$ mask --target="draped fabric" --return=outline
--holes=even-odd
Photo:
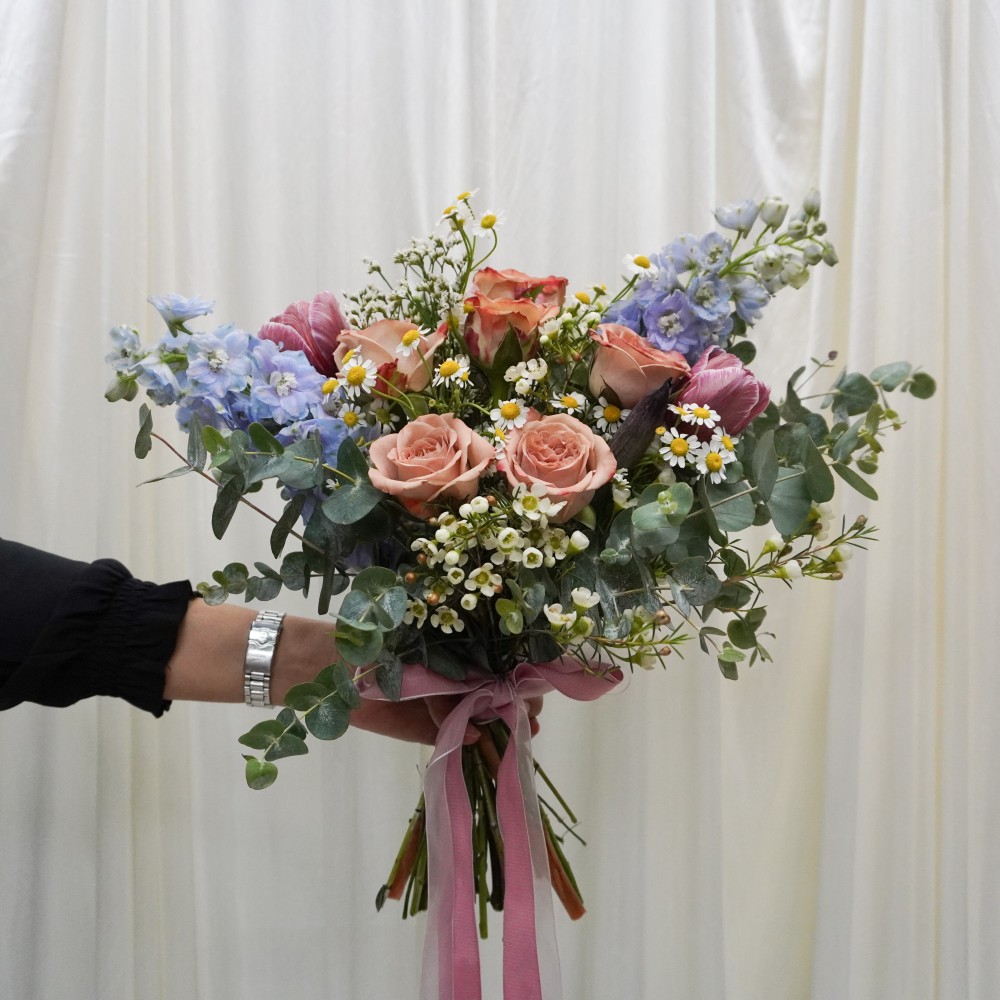
[[[1000,302],[990,242],[1000,227],[998,5],[994,0],[717,0],[713,3],[541,0],[294,0],[278,3],[225,0],[0,0],[0,534],[81,559],[116,557],[143,579],[204,579],[230,561],[267,557],[268,524],[242,511],[222,543],[208,529],[213,490],[193,477],[136,487],[178,464],[160,445],[144,463],[131,455],[138,406],[105,403],[107,328],[123,321],[158,328],[146,294],[173,291],[216,298],[215,318],[253,330],[293,300],[363,284],[362,254],[381,259],[430,228],[457,191],[479,186],[478,207],[506,210],[498,265],[615,284],[624,254],[654,250],[680,232],[713,229],[713,205],[778,192],[794,202],[815,184],[842,263],[775,301],[758,327],[758,374],[775,381],[832,349],[855,370],[907,357],[940,378],[933,401],[900,400],[907,427],[892,437],[876,478],[878,506],[843,490],[840,512],[871,514],[879,540],[850,563],[844,583],[771,588],[772,657],[728,683],[696,648],[593,706],[547,699],[536,753],[581,817],[587,848],[571,850],[590,912],[581,922],[557,921],[567,997],[694,1000],[988,1000],[1000,994],[1000,892],[994,848],[1000,837],[1000,678],[991,623],[996,612],[997,362],[992,328]],[[160,721],[105,699],[61,711],[22,706],[0,717],[0,999],[5,1000],[202,1000],[416,996],[422,923],[373,906],[418,793],[418,752],[360,732],[284,765],[277,785],[259,794],[244,787],[237,736],[256,719],[245,707],[178,704]],[[484,949],[485,973],[499,996],[499,922]]]

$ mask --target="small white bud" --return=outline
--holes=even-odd
[[[769,227],[775,229],[779,228],[783,222],[788,209],[788,204],[782,198],[775,196],[771,196],[764,200],[760,207],[760,219]]]

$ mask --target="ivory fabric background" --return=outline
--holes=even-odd
[[[880,541],[850,564],[846,582],[773,589],[774,660],[729,683],[695,650],[593,707],[547,701],[537,754],[582,817],[589,847],[573,852],[590,912],[580,923],[558,922],[566,997],[656,1000],[988,1000],[1000,995],[1000,890],[995,853],[1000,836],[1000,676],[995,649],[998,372],[994,332],[1000,296],[991,241],[1000,227],[998,13],[995,0],[717,0],[713,3],[541,0],[241,0],[0,0],[0,358],[0,534],[83,559],[114,555],[145,579],[203,579],[230,560],[265,556],[268,525],[244,513],[220,544],[207,529],[213,491],[192,477],[135,487],[176,464],[161,448],[142,464],[131,456],[138,404],[106,404],[106,328],[123,321],[158,328],[146,295],[174,290],[216,298],[215,318],[253,330],[292,300],[361,284],[363,253],[389,263],[393,249],[428,230],[458,190],[479,186],[478,207],[507,210],[498,265],[614,283],[624,253],[654,250],[680,232],[712,229],[714,204],[777,193],[794,201],[816,184],[842,263],[775,301],[758,327],[759,374],[776,379],[831,348],[856,370],[907,357],[940,378],[934,401],[900,400],[908,425],[890,444],[878,476]],[[269,792],[245,789],[237,737],[253,720],[246,708],[177,704],[160,722],[107,699],[60,711],[23,706],[0,717],[0,999],[11,1000],[235,1000],[247,997],[416,997],[422,922],[372,907],[418,793],[417,751],[361,733],[287,764]],[[499,921],[484,948],[488,998],[499,997]],[[869,512],[869,504],[844,489],[843,514]]]

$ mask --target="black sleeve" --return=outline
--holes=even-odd
[[[175,646],[179,625],[194,594],[187,581],[158,585],[136,580],[120,562],[108,559],[87,563],[70,560],[0,538],[0,710],[28,701],[51,706],[64,706],[94,695],[115,695],[159,717],[170,705],[163,697],[165,668]]]

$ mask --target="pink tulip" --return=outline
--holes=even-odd
[[[738,358],[719,347],[713,346],[703,353],[693,366],[689,377],[676,399],[677,404],[696,404],[712,408],[719,413],[722,425],[729,434],[737,434],[766,409],[770,398],[770,389],[755,377]]]
[[[283,350],[302,350],[315,369],[323,375],[334,376],[337,372],[337,365],[334,359],[334,353],[340,333],[347,327],[347,323],[333,294],[325,291],[317,294],[311,302],[303,300],[290,305],[280,314],[263,325],[258,333],[259,338],[278,343]]]

